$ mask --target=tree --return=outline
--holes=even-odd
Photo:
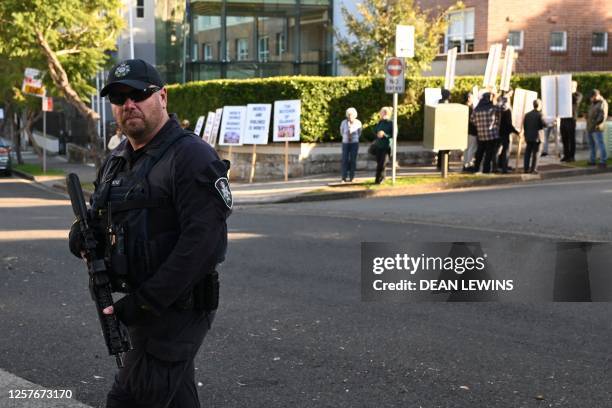
[[[407,75],[419,75],[424,70],[430,69],[431,63],[438,52],[441,38],[447,27],[447,13],[464,6],[459,2],[447,10],[440,12],[435,16],[423,11],[415,4],[414,0],[396,0],[392,3],[388,0],[364,0],[364,3],[357,4],[358,15],[351,14],[343,5],[342,12],[350,36],[343,37],[336,32],[339,60],[355,74],[360,75],[375,76],[383,74],[385,58],[393,56],[395,52],[395,31],[398,24],[415,26],[415,54],[414,58],[407,59]]]
[[[0,5],[0,22],[3,28],[0,32],[0,56],[5,55],[8,59],[26,61],[32,68],[38,68],[47,72],[44,83],[52,93],[63,97],[85,117],[88,123],[86,131],[91,147],[96,166],[100,165],[101,156],[100,143],[97,133],[98,114],[86,104],[95,89],[90,85],[91,79],[109,60],[108,51],[115,49],[117,37],[123,25],[120,9],[122,4],[121,0],[1,0]]]

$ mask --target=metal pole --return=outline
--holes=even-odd
[[[46,124],[46,110],[43,110],[43,160],[43,173],[46,174]]]
[[[99,70],[96,74],[96,98],[97,112],[100,118],[101,108],[100,87],[100,73]],[[98,135],[100,138],[102,132],[101,131],[101,122],[99,118],[98,120],[98,124],[97,125],[98,131]]]
[[[393,146],[392,153],[393,151],[392,160],[392,184],[395,184],[396,178],[396,171],[397,149],[397,139],[398,133],[397,118],[398,94],[394,92],[393,97]]]
[[[134,59],[134,48],[133,27],[133,17],[132,4],[132,0],[127,0],[128,10],[128,15],[129,35],[130,55],[130,59]]]
[[[108,150],[107,143],[106,120],[106,102],[103,98],[102,101],[102,135],[103,143],[104,145],[103,150]],[[105,74],[105,73],[104,69],[101,73],[102,81],[104,80]]]

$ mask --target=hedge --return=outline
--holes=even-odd
[[[340,141],[339,125],[345,116],[345,110],[351,106],[355,107],[364,126],[364,139],[373,139],[372,129],[377,120],[377,113],[381,106],[392,106],[392,96],[384,93],[384,78],[354,77],[317,77],[295,76],[240,80],[214,80],[168,85],[169,111],[177,114],[182,119],[189,119],[194,125],[198,117],[225,105],[245,105],[249,103],[272,103],[276,100],[291,99],[302,99],[302,112],[301,125],[303,142]],[[406,79],[406,93],[399,96],[398,122],[399,122],[399,140],[422,140],[424,89],[428,87],[439,87],[443,85],[443,77],[412,77]],[[588,95],[591,89],[598,88],[612,105],[612,73],[584,73],[572,75],[574,80],[578,81],[579,89],[585,96],[580,108],[580,112],[585,112],[588,107]],[[474,86],[482,84],[482,77],[476,76],[457,77],[451,98],[453,102],[463,102],[465,96]],[[540,92],[540,75],[515,75],[510,83],[513,88],[522,88]]]

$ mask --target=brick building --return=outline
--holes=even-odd
[[[441,50],[442,54],[452,47],[459,47],[459,51],[465,54],[458,57],[458,66],[462,61],[469,61],[472,53],[487,52],[491,44],[501,43],[514,45],[518,51],[516,72],[541,72],[612,71],[612,53],[610,49],[610,38],[612,31],[612,3],[608,0],[464,0],[465,8],[449,15],[449,26]],[[455,3],[455,0],[417,0],[422,9],[428,9],[435,13],[438,7],[446,8]]]

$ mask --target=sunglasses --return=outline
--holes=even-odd
[[[109,93],[108,98],[111,104],[120,106],[124,104],[128,98],[135,102],[140,102],[145,100],[155,93],[162,89],[158,87],[151,87],[143,90],[135,89],[129,92],[123,93]]]

